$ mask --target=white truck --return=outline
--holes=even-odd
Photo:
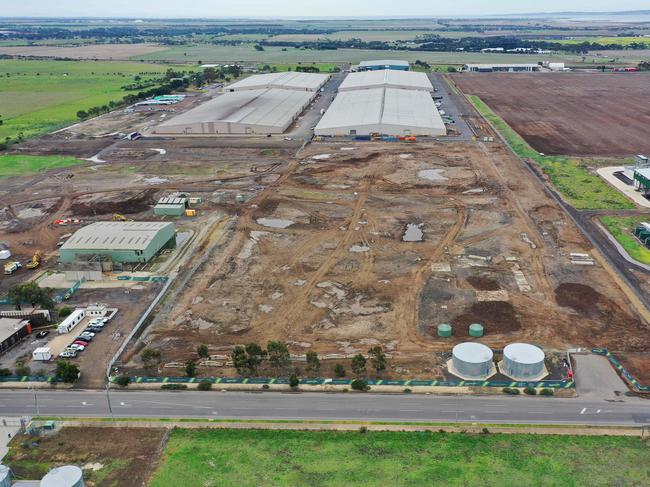
[[[4,274],[8,275],[12,274],[20,268],[23,267],[21,263],[17,261],[13,261],[13,262],[6,263],[4,267]]]

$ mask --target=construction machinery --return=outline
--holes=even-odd
[[[4,274],[8,274],[6,275],[12,274],[22,267],[22,266],[19,261],[15,261],[7,263],[6,263],[4,267]]]
[[[32,259],[26,264],[26,268],[29,269],[35,269],[39,267],[41,263],[43,256],[41,251],[36,251],[32,257]]]
[[[122,214],[114,213],[111,220],[116,221],[125,222],[132,221],[134,220],[129,219],[123,215]]]

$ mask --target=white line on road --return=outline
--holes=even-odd
[[[586,412],[587,408],[586,407],[582,409],[580,413],[582,415]]]

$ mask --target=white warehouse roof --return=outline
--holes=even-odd
[[[145,250],[154,237],[164,228],[174,224],[167,222],[96,222],[77,230],[60,249],[87,250],[101,250],[109,248],[113,250]]]
[[[398,66],[403,66],[408,67],[410,62],[403,60],[397,60],[384,59],[380,60],[376,60],[364,61],[360,62],[359,67],[376,66],[391,66],[389,65]]]
[[[229,91],[254,90],[268,88],[281,88],[290,90],[317,91],[324,85],[329,78],[329,75],[325,74],[294,72],[285,72],[281,73],[272,73],[250,76],[234,83],[224,88]]]
[[[377,133],[388,135],[426,135],[435,136],[446,135],[446,129],[429,91],[388,88],[373,88],[340,92],[315,128],[315,134],[327,136],[366,135]]]
[[[339,88],[339,92],[362,89],[382,87],[407,89],[433,91],[433,87],[429,79],[425,73],[408,71],[390,70],[377,70],[375,71],[364,71],[349,74],[341,84]]]
[[[307,106],[316,94],[310,91],[299,91],[284,89],[249,89],[240,91],[228,92],[214,98],[189,111],[172,118],[157,126],[153,132],[160,134],[185,134],[252,133],[283,133]]]

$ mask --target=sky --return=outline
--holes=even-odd
[[[430,0],[409,0],[405,2],[394,0],[202,0],[196,1],[164,0],[0,0],[0,17],[11,16],[46,17],[104,17],[171,18],[270,17],[348,17],[355,16],[374,17],[397,16],[466,16],[540,12],[591,11],[620,11],[650,8],[648,0],[546,0],[542,3],[538,0],[456,0],[452,1]]]

